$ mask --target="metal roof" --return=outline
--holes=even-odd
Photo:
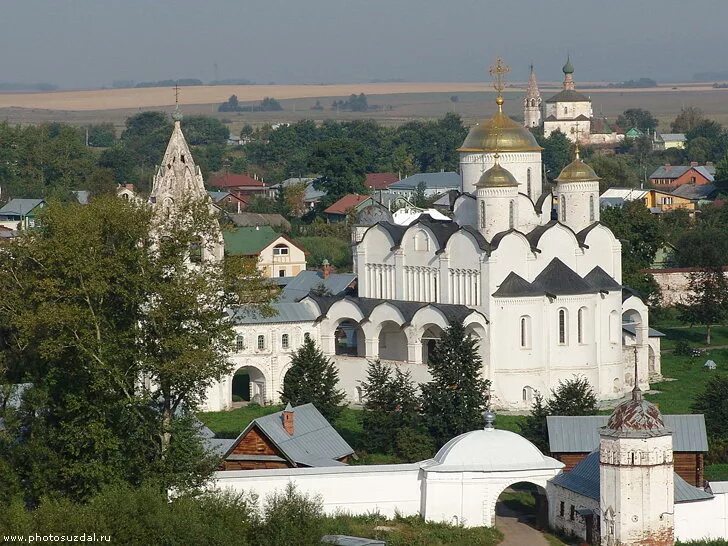
[[[600,428],[607,425],[609,416],[603,415],[595,416],[547,416],[547,423],[549,438],[549,450],[553,453],[586,453],[598,448]],[[704,417],[701,413],[697,415],[662,415],[666,427],[672,430],[673,450],[680,452],[708,452],[708,445]]]
[[[709,481],[709,488],[713,494],[728,494],[728,481]]]
[[[279,297],[279,301],[290,302],[296,302],[309,294],[312,289],[322,286],[325,291],[334,295],[338,295],[345,291],[356,279],[356,274],[352,273],[332,273],[325,279],[322,272],[310,270],[300,271],[298,275],[289,280]]]
[[[40,205],[45,203],[44,199],[12,199],[0,209],[0,216],[24,216]]]
[[[592,499],[599,501],[600,497],[600,475],[599,452],[593,451],[570,471],[558,475],[551,480],[552,483]],[[679,503],[711,499],[713,495],[701,489],[689,484],[676,473],[674,473],[674,502]]]
[[[686,141],[686,135],[683,133],[662,133],[658,135],[663,139],[664,142],[682,142]]]
[[[681,176],[691,169],[694,169],[711,182],[714,181],[715,167],[711,165],[664,165],[659,167],[650,175],[650,179],[656,178],[663,179],[675,179]]]
[[[633,336],[636,336],[636,329],[635,324],[631,323],[623,323],[622,329]],[[648,337],[663,337],[666,335],[659,331],[649,327],[648,332]]]
[[[393,183],[389,187],[390,190],[415,190],[420,183],[423,181],[427,189],[460,189],[462,182],[460,174],[455,172],[436,172],[434,173],[418,173]]]
[[[242,306],[237,308],[232,311],[232,315],[233,323],[238,325],[247,324],[274,323],[309,322],[315,321],[319,315],[307,305],[294,302],[277,302],[269,305],[276,313],[270,316],[265,316],[256,309]]]
[[[590,98],[582,94],[577,91],[570,89],[560,91],[560,92],[555,95],[549,98],[545,101],[546,103],[569,102],[591,102]]]
[[[672,191],[671,195],[685,198],[693,200],[708,199],[719,190],[717,188],[714,184],[684,184]]]
[[[265,435],[286,458],[295,463],[310,467],[337,466],[343,464],[336,460],[353,454],[354,450],[349,445],[320,413],[313,404],[309,403],[293,408],[293,435],[288,434],[283,427],[282,417],[283,411],[254,419],[233,443],[228,452],[243,439],[250,429],[255,426]]]

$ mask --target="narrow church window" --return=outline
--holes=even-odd
[[[561,202],[561,217],[560,221],[565,223],[566,221],[566,196],[562,195],[558,197]]]
[[[561,308],[558,312],[559,332],[559,344],[566,344],[566,310]]]
[[[480,223],[481,229],[485,229],[486,225],[485,206],[485,202],[481,200],[480,205]]]
[[[564,107],[564,114],[568,114],[568,107]]]
[[[531,106],[534,107],[536,106],[536,102],[535,99],[531,99]]]
[[[288,349],[289,347],[289,334],[285,333],[286,334],[282,334],[281,341],[281,345],[283,349]]]
[[[257,346],[258,350],[262,350],[265,349],[265,336],[263,335],[258,335],[257,340]]]
[[[242,335],[237,335],[236,340],[236,344],[235,348],[238,353],[243,351],[244,349],[244,336]]]
[[[414,241],[415,251],[425,251],[429,250],[429,239],[426,232],[420,229],[415,235]]]
[[[572,521],[576,520],[575,519],[575,507],[576,506],[572,505],[570,507],[570,515],[569,519]]]
[[[531,168],[527,168],[527,193],[530,199],[531,197],[532,199],[532,189],[531,172]]]
[[[189,250],[189,256],[190,262],[195,263],[200,263],[202,260],[202,241],[198,238],[190,243]]]
[[[521,348],[530,348],[530,316],[522,316],[520,320],[520,344]]]
[[[563,519],[565,512],[565,505],[564,501],[561,501],[560,504],[559,514]]]
[[[610,343],[619,343],[619,317],[618,312],[614,310],[610,312],[609,322],[610,336]]]
[[[531,386],[527,386],[523,388],[522,393],[522,398],[524,402],[531,403],[533,395],[534,390]]]
[[[515,219],[514,217],[515,213],[514,208],[514,202],[512,199],[509,203],[509,228],[512,229],[514,228],[514,223]]]
[[[590,217],[590,221],[593,222],[595,221],[595,199],[593,194],[592,196],[591,194],[589,203]]]
[[[577,316],[578,341],[580,344],[585,342],[584,330],[585,308],[581,307],[578,311]]]

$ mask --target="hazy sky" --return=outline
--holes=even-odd
[[[476,81],[486,78],[486,67],[500,54],[512,68],[512,79],[524,79],[533,60],[540,80],[558,80],[567,50],[571,52],[577,81],[630,79],[643,76],[663,80],[687,80],[696,72],[728,69],[726,30],[728,0],[403,0],[0,0],[0,82],[50,82],[66,87],[109,85],[114,80],[129,79],[138,81],[188,77],[212,80],[216,62],[220,78],[247,78],[259,83],[353,82],[395,78],[413,81]]]

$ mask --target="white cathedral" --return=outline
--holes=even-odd
[[[428,381],[427,353],[453,319],[463,321],[469,334],[478,340],[483,376],[492,382],[492,403],[495,408],[528,409],[536,391],[546,394],[561,381],[579,375],[586,377],[602,400],[622,397],[634,386],[633,363],[638,359],[640,387],[647,390],[649,378],[660,377],[659,333],[650,330],[647,305],[632,291],[621,285],[621,246],[610,230],[599,222],[598,176],[578,157],[561,172],[554,188],[544,181],[541,150],[530,131],[507,116],[499,92],[496,115],[473,126],[459,150],[463,192],[454,203],[452,220],[437,220],[425,214],[405,226],[386,221],[353,228],[353,256],[358,294],[336,290],[332,295],[303,294],[294,301],[275,303],[276,317],[234,315],[238,337],[230,357],[234,367],[230,375],[208,389],[207,410],[231,408],[236,375],[246,375],[245,399],[266,403],[277,402],[290,357],[307,336],[312,336],[339,368],[341,385],[351,402],[359,402],[369,360],[386,360],[410,370],[415,381]],[[154,179],[150,202],[161,218],[168,216],[176,203],[187,196],[210,200],[177,118],[164,159]],[[201,259],[223,259],[221,238],[203,243]]]

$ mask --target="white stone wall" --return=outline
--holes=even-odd
[[[573,534],[583,540],[586,540],[586,526],[585,519],[575,512],[578,510],[592,510],[595,515],[595,521],[600,511],[599,501],[578,494],[549,482],[547,486],[547,490],[549,514],[549,526],[553,529],[558,530],[567,535]],[[561,502],[564,506],[563,516],[561,513]],[[574,516],[572,520],[572,516],[572,505],[574,508]]]
[[[477,227],[482,235],[489,241],[497,234],[512,229],[518,229],[518,204],[516,187],[477,188],[478,214],[479,223]]]
[[[674,504],[674,527],[675,539],[683,542],[705,540],[728,539],[728,494],[714,494],[713,499],[697,502],[691,502]]]
[[[577,134],[578,132],[580,142],[589,143],[591,122],[584,120],[578,120],[568,119],[570,120],[544,121],[544,135],[547,137],[557,130],[561,131],[571,142],[576,142]]]
[[[377,465],[266,470],[223,471],[215,473],[210,487],[221,490],[228,490],[238,493],[256,493],[262,502],[270,494],[284,490],[289,482],[294,483],[299,492],[321,497],[326,514],[334,514],[340,511],[360,515],[377,512],[391,519],[397,513],[406,516],[419,515],[421,505],[421,471],[418,463],[398,465]]]
[[[501,152],[499,156],[499,164],[511,173],[519,183],[518,192],[528,194],[529,169],[530,170],[531,190],[529,197],[535,202],[542,193],[542,173],[541,152]],[[465,152],[460,154],[460,170],[462,177],[462,191],[475,194],[477,183],[484,172],[495,164],[494,153],[481,153]]]
[[[662,301],[664,305],[669,306],[676,305],[680,303],[684,303],[689,294],[688,286],[690,272],[694,270],[690,268],[677,268],[673,269],[667,269],[659,270],[653,269],[649,270],[660,288],[661,292]],[[728,270],[724,270],[724,275],[728,276]]]
[[[672,534],[674,507],[674,474],[672,444],[672,434],[650,438],[611,438],[603,435],[600,440],[600,504],[602,515],[601,530],[603,543],[610,539],[628,544],[638,543],[648,537],[668,537]],[[612,520],[605,514],[613,514]]]
[[[600,220],[599,201],[599,184],[597,180],[592,182],[559,183],[557,187],[558,201],[558,219],[577,232]]]

